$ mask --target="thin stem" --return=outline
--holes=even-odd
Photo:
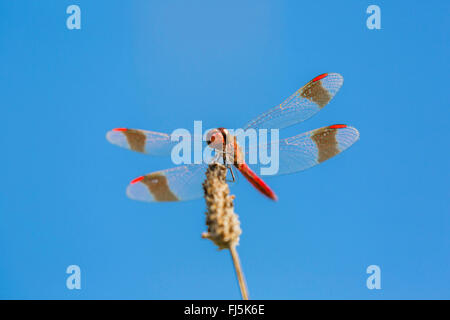
[[[229,248],[232,258],[236,273],[238,279],[239,285],[241,291],[242,299],[245,300],[249,300],[247,287],[246,284],[245,279],[240,263],[239,256],[237,252],[236,248],[234,245]]]

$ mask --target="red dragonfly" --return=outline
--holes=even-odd
[[[278,141],[279,153],[279,169],[277,175],[288,174],[301,171],[323,162],[345,150],[359,139],[359,132],[355,128],[341,124],[337,124],[317,129]],[[336,73],[325,73],[314,78],[279,105],[258,116],[247,124],[243,129],[281,129],[301,122],[311,117],[327,105],[343,84],[343,77]],[[199,198],[203,196],[202,184],[205,178],[205,174],[208,163],[189,164],[147,174],[132,180],[127,189],[127,195],[132,199],[153,202],[182,201]],[[113,144],[138,152],[154,155],[170,155],[173,147],[177,142],[172,141],[169,134],[136,129],[116,128],[107,133],[107,140]],[[229,134],[227,129],[219,128],[207,133],[206,144],[217,151],[219,156],[223,156],[221,152],[226,144],[231,143],[231,147],[235,153],[230,163],[260,192],[271,199],[276,200],[277,196],[272,190],[255,172],[262,164],[250,165],[245,162],[245,155],[241,150],[233,136]],[[224,156],[223,161],[228,160]]]

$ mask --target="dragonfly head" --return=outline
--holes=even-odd
[[[208,132],[206,136],[206,143],[212,148],[218,149],[222,149],[228,132],[225,128],[216,128],[218,129],[213,129]]]

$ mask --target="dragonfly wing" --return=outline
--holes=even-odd
[[[191,134],[187,132],[184,134],[178,134],[174,136],[175,140],[172,142],[170,134],[137,129],[117,128],[107,132],[106,137],[109,142],[118,146],[138,152],[153,155],[170,155],[174,146],[175,146],[182,140],[186,142],[186,145],[192,146],[195,138]],[[202,137],[198,137],[200,143],[202,147],[206,144],[202,141]]]
[[[106,138],[111,143],[137,152],[155,155],[170,155],[172,148],[176,143],[171,141],[170,135],[163,133],[149,131],[137,129],[118,128],[107,132]]]
[[[256,129],[269,129],[276,128],[280,129],[286,127],[299,123],[309,118],[325,107],[334,96],[343,84],[343,78],[340,74],[334,73],[327,73],[319,76],[310,81],[303,87],[297,91],[282,103],[257,117],[246,125],[245,129],[253,128]]]
[[[134,179],[129,185],[127,189],[127,194],[129,198],[136,200],[151,202],[163,202],[182,201],[196,199],[203,196],[202,184],[206,177],[205,175],[208,165],[206,164],[191,164],[155,172]]]
[[[275,175],[289,174],[307,169],[325,161],[344,151],[359,139],[359,133],[357,129],[344,125],[333,125],[314,130],[285,139],[279,141],[279,167],[278,171]],[[264,165],[258,162],[257,164],[248,164],[256,172],[264,176],[264,172],[260,169],[270,165]],[[270,149],[271,145],[258,146],[258,147]]]

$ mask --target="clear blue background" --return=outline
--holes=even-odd
[[[153,158],[118,148],[106,142],[105,133],[113,127],[131,127],[167,132],[179,127],[192,128],[194,120],[203,120],[206,126],[238,127],[270,107],[275,106],[316,75],[326,72],[340,72],[345,78],[344,86],[329,106],[313,118],[284,132],[298,133],[333,123],[345,123],[358,127],[362,138],[350,149],[334,159],[302,173],[267,179],[281,199],[276,203],[266,200],[242,179],[232,189],[243,230],[239,251],[252,299],[387,299],[450,298],[449,173],[449,8],[449,1],[346,1],[250,1],[43,1],[0,1],[0,117],[2,126],[0,168],[0,298],[41,299],[240,299],[240,295],[228,251],[218,251],[211,242],[200,238],[205,228],[205,201],[154,204],[135,202],[124,196],[127,183],[138,175],[173,166],[168,158]],[[82,267],[82,290],[67,290],[65,269],[73,263]],[[66,7],[77,3],[82,9],[82,30],[66,29]],[[366,29],[366,9],[371,3],[381,6],[382,30]],[[382,270],[381,290],[366,289],[366,268],[375,263]]]

